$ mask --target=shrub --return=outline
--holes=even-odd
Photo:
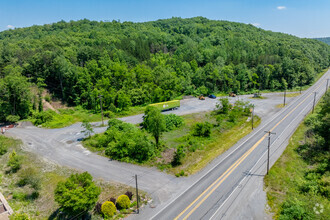
[[[224,98],[220,99],[216,105],[216,112],[222,114],[228,114],[228,113],[230,109],[230,103],[228,98]]]
[[[193,135],[196,136],[205,137],[209,137],[211,134],[211,130],[212,126],[209,122],[205,122],[203,123],[196,123],[193,128]]]
[[[6,117],[6,121],[12,123],[16,123],[18,120],[19,122],[20,116],[16,115],[9,115]]]
[[[4,155],[6,152],[7,154],[8,148],[6,145],[0,145],[0,156]]]
[[[97,202],[94,208],[94,212],[98,214],[102,214],[102,204],[98,202]]]
[[[119,210],[124,209],[126,209],[130,207],[130,200],[128,196],[126,195],[122,195],[117,198],[117,202],[116,204]]]
[[[105,217],[112,217],[116,212],[116,208],[113,202],[107,201],[103,203],[101,207],[101,212],[102,210],[103,215],[105,215]]]
[[[166,130],[169,131],[182,126],[183,124],[183,118],[174,114],[167,114],[169,115],[165,115],[165,118]]]
[[[279,219],[282,220],[302,219],[308,219],[308,216],[304,208],[301,204],[298,204],[301,202],[295,201],[296,202],[290,201],[285,201],[282,206],[282,209],[280,213]]]
[[[40,177],[38,174],[37,170],[31,167],[29,167],[22,170],[19,175],[20,177],[20,181],[19,179],[18,185],[22,186],[29,185],[36,190],[40,189],[41,181]]]
[[[116,203],[116,198],[112,197],[108,200],[114,203],[115,205]]]
[[[132,200],[133,194],[131,191],[128,191],[124,194],[127,195],[130,200]]]
[[[35,113],[33,117],[34,117],[35,121],[34,119],[34,124],[36,125],[40,125],[50,121],[54,118],[54,115],[56,115],[56,112],[51,110],[46,110],[48,111],[38,112],[40,113]]]
[[[21,157],[16,154],[15,150],[13,150],[13,151],[9,156],[9,160],[7,165],[10,167],[12,172],[15,172],[21,168],[21,162],[22,164]]]
[[[77,214],[84,211],[90,210],[96,203],[101,192],[100,188],[96,186],[91,175],[86,172],[79,174],[73,174],[64,182],[59,182],[55,190],[55,200],[60,206],[60,210],[65,212],[69,214]]]
[[[182,145],[178,146],[178,147],[173,158],[172,162],[172,166],[177,166],[182,164],[182,159],[183,159],[185,155],[184,151],[184,147],[185,146]]]
[[[45,95],[44,99],[46,100],[44,101],[51,102],[51,97],[48,93],[47,95]]]
[[[28,220],[30,219],[27,214],[23,213],[16,213],[10,216],[10,220]]]
[[[104,117],[106,117],[112,119],[115,117],[115,113],[111,111],[105,111],[104,113]]]

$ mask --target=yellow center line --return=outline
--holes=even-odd
[[[184,220],[188,218],[208,197],[219,187],[222,183],[245,159],[266,137],[269,134],[265,134],[255,144],[232,165],[216,180],[205,190],[188,206],[173,220],[177,220],[178,219],[190,208],[206,193],[215,185],[216,185],[196,206],[183,218]],[[272,128],[269,130],[272,131],[282,122],[294,111],[307,99],[313,94],[311,93],[294,108],[282,119]],[[325,80],[323,80],[320,84],[313,92],[319,88],[322,85]],[[219,182],[217,181],[222,180]]]

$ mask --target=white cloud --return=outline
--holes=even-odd
[[[277,9],[280,10],[285,10],[286,8],[286,6],[278,6]]]
[[[12,25],[7,25],[7,28],[12,29],[16,28]]]
[[[259,23],[252,23],[253,26],[258,27],[262,24]]]

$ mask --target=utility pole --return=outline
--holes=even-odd
[[[285,107],[286,101],[286,90],[285,88],[284,95],[284,102],[283,107]]]
[[[317,92],[314,92],[314,97],[313,106],[312,113],[314,113],[315,104],[316,98],[316,96]]]
[[[266,131],[264,132],[268,133],[268,149],[267,164],[267,176],[269,172],[269,168],[270,154],[270,140],[271,134],[277,134],[270,131]]]
[[[328,85],[330,79],[327,79],[326,90],[327,93]]]
[[[139,214],[139,201],[138,190],[137,175],[138,174],[135,174],[136,188],[136,193],[137,207],[137,214]]]
[[[97,96],[100,98],[100,105],[102,117],[102,126],[104,126],[103,118],[103,114],[102,101],[102,97],[104,96],[101,95]]]
[[[252,106],[252,113],[251,111],[252,115],[251,119],[252,123],[252,131],[254,128],[254,103]]]

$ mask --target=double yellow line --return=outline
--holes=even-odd
[[[173,220],[177,220],[182,216],[193,206],[195,206],[182,218],[185,220],[207,199],[222,183],[246,158],[267,136],[268,135],[267,133],[264,135],[245,153],[233,164],[216,180],[205,190],[188,206]],[[284,117],[274,126],[269,130],[272,131],[282,122],[298,108],[304,101],[310,97],[312,93],[311,93]],[[313,92],[316,90],[322,85],[325,80],[323,80],[320,84]]]

